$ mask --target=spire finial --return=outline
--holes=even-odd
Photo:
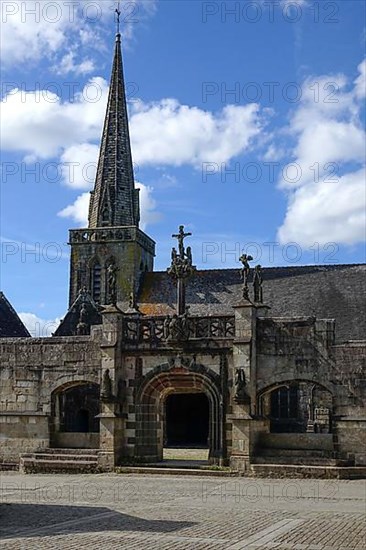
[[[115,9],[116,16],[117,14],[116,21],[116,34],[119,35],[120,33],[120,18],[121,14],[120,5],[120,1],[118,1],[116,11]]]

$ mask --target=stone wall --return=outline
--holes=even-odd
[[[17,460],[20,452],[29,452],[49,446],[51,423],[51,394],[58,388],[80,382],[100,382],[100,351],[97,337],[94,341],[89,337],[66,337],[60,338],[26,339],[0,339],[0,407],[1,443],[0,460]]]
[[[19,453],[32,451],[53,445],[74,445],[77,434],[56,437],[52,407],[52,396],[55,391],[83,382],[100,384],[106,369],[110,371],[113,399],[103,401],[100,417],[101,433],[83,437],[83,447],[99,446],[112,464],[140,454],[146,443],[144,431],[152,429],[154,452],[163,445],[165,397],[172,392],[204,392],[209,396],[212,412],[211,427],[213,431],[214,453],[222,454],[211,458],[218,463],[223,456],[234,456],[233,461],[248,463],[255,452],[259,435],[268,433],[270,423],[257,415],[261,412],[257,407],[259,396],[268,389],[289,381],[316,384],[330,392],[333,397],[332,408],[334,449],[361,464],[366,463],[365,364],[366,342],[351,342],[340,345],[333,345],[333,326],[331,321],[318,321],[312,318],[285,319],[256,317],[264,311],[247,305],[235,310],[235,334],[223,337],[192,338],[185,342],[170,342],[163,339],[132,343],[123,341],[125,317],[117,310],[104,311],[102,325],[93,328],[90,336],[31,339],[0,339],[0,398],[1,448],[0,460],[17,460]],[[236,396],[235,377],[236,369],[244,369],[247,395],[243,403]],[[141,405],[154,407],[155,420],[150,416],[146,425],[141,424]],[[304,403],[308,400],[308,393],[302,391],[301,398]],[[146,394],[151,400],[143,401]]]

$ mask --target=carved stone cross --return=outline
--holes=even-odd
[[[178,246],[179,254],[181,258],[181,260],[184,260],[185,255],[184,240],[186,237],[193,235],[190,232],[186,233],[184,231],[184,227],[182,224],[180,227],[179,225],[179,230],[178,234],[173,234],[172,236],[173,238],[177,238],[178,242]]]
[[[172,237],[178,239],[178,252],[174,247],[172,250],[172,259],[170,268],[168,270],[168,274],[173,278],[177,285],[177,311],[178,315],[182,315],[186,312],[185,299],[185,280],[194,273],[196,269],[192,264],[192,254],[191,247],[188,247],[185,251],[184,242],[185,238],[192,235],[192,233],[185,233],[183,225],[180,225],[178,234],[173,234]]]

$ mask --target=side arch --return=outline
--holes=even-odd
[[[335,410],[334,394],[329,388],[328,384],[322,384],[316,381],[305,378],[297,378],[278,381],[267,386],[257,393],[257,408],[259,415],[270,420],[272,433],[291,432],[299,433],[312,431],[326,433],[331,432],[331,420]]]
[[[54,388],[51,394],[50,442],[52,447],[83,448],[99,448],[99,420],[98,416],[100,411],[100,388],[99,384],[93,381],[77,380],[70,380]]]

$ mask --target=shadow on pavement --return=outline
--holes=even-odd
[[[165,520],[149,520],[125,514],[106,507],[70,506],[17,503],[0,504],[0,538],[3,539],[41,536],[43,537],[74,533],[89,533],[105,531],[124,531],[168,533],[193,526],[194,522]]]

